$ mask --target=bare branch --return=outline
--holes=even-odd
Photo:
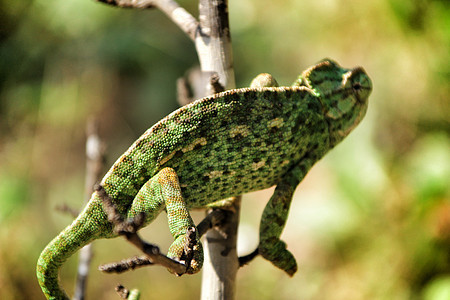
[[[86,148],[86,167],[85,190],[85,203],[88,202],[93,191],[93,187],[99,179],[104,168],[104,159],[105,147],[98,134],[98,122],[94,119],[90,119],[87,123],[86,131],[87,135]],[[92,244],[89,244],[81,249],[79,255],[78,271],[73,300],[82,300],[85,298],[87,281],[89,274],[89,269],[93,253]]]
[[[106,4],[124,8],[139,8],[143,9],[147,8],[151,8],[155,7],[152,0],[98,0],[96,1],[104,3]]]
[[[179,5],[176,1],[172,0],[98,0],[96,1],[115,6],[126,8],[138,8],[140,9],[157,8],[164,12],[173,22],[179,26],[181,30],[187,34],[194,41],[196,36],[199,31],[199,26],[197,21],[192,15]]]
[[[80,211],[79,209],[76,209],[72,207],[65,203],[64,203],[60,205],[57,205],[55,208],[56,211],[66,214],[70,215],[72,218],[76,218],[79,215]]]
[[[198,21],[188,12],[183,8],[179,6],[177,2],[173,0],[154,0],[154,5],[162,11],[176,24],[180,27],[182,31],[186,33],[192,40],[196,40],[195,39],[200,30]]]
[[[135,256],[130,258],[124,259],[118,262],[108,263],[109,264],[104,264],[98,267],[98,271],[99,270],[106,273],[122,273],[128,271],[133,270],[137,268],[143,267],[151,265],[154,265],[152,261],[151,262],[147,256]]]
[[[126,289],[123,285],[117,285],[115,289],[118,295],[123,299],[127,299],[131,300],[140,299],[140,294],[139,290],[135,289],[131,290]]]

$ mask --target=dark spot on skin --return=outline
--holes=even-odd
[[[182,150],[178,150],[171,159],[175,159],[180,158],[182,157],[184,153],[183,154]],[[189,161],[185,161],[186,164],[189,164]]]
[[[210,137],[209,136],[208,143],[212,144],[216,144],[218,142],[218,138],[215,134],[214,136]]]
[[[247,141],[243,144],[244,146],[244,147],[248,148],[252,148],[252,146],[253,146],[251,141]]]
[[[313,151],[317,150],[319,145],[317,144],[319,143],[315,142],[308,146],[309,150],[309,151]]]
[[[231,174],[231,171],[227,169],[228,170],[223,171],[222,175],[226,176],[227,175]]]
[[[279,133],[279,128],[277,127],[271,127],[269,131],[269,133],[273,135],[277,133],[278,131]]]
[[[231,145],[233,142],[233,141],[237,142],[241,141],[244,137],[241,133],[239,133],[235,134],[232,138],[227,139]]]
[[[197,150],[201,148],[203,146],[199,143],[195,145],[193,149],[193,150]]]
[[[296,120],[294,125],[292,129],[293,134],[291,135],[294,136],[298,134],[299,127],[300,128],[306,122],[306,118],[305,114],[300,114]]]
[[[278,216],[277,215],[275,219],[274,217],[274,222],[280,226],[281,227],[285,224],[285,220],[282,218]]]
[[[308,101],[307,106],[308,110],[315,111],[319,110],[318,109],[317,105],[316,103],[312,101]]]
[[[255,120],[256,124],[257,124],[261,123],[263,119],[261,115],[259,113],[255,118]]]
[[[252,182],[258,181],[256,180],[260,177],[256,174],[252,175],[251,177],[252,181],[251,179]]]

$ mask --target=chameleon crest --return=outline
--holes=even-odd
[[[146,131],[115,163],[101,181],[101,190],[95,191],[83,212],[44,249],[37,263],[37,275],[44,294],[50,299],[69,299],[58,282],[58,271],[65,260],[83,246],[96,239],[117,237],[117,233],[108,218],[103,202],[105,193],[124,219],[145,215],[144,226],[150,223],[163,211],[167,212],[170,231],[174,239],[167,255],[178,260],[186,265],[187,274],[200,271],[203,261],[203,251],[198,235],[191,249],[192,259],[184,260],[187,230],[195,226],[189,214],[189,209],[204,207],[219,200],[276,185],[275,191],[264,210],[260,225],[260,243],[254,253],[260,255],[288,274],[293,275],[297,269],[297,262],[280,237],[285,224],[294,190],[313,165],[348,134],[362,119],[367,109],[369,95],[372,88],[370,79],[362,68],[345,69],[327,58],[303,72],[291,87],[281,86],[268,74],[262,75],[253,82],[251,87],[231,90],[200,99],[173,112]]]

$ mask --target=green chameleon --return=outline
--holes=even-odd
[[[260,227],[260,242],[257,250],[259,254],[290,275],[296,273],[297,265],[295,259],[280,239],[287,217],[291,200],[296,187],[315,163],[344,138],[362,119],[366,112],[372,87],[371,80],[362,68],[346,69],[329,59],[325,59],[302,73],[291,87],[278,87],[276,82],[269,74],[262,74],[253,81],[250,88],[233,89],[200,99],[173,112],[145,132],[115,163],[101,181],[100,186],[115,205],[119,214],[128,218],[145,213],[144,226],[150,223],[163,211],[167,212],[169,227],[174,240],[168,252],[169,257],[180,259],[183,255],[187,229],[195,226],[189,214],[189,209],[205,207],[212,203],[228,197],[276,186],[275,190],[264,210]],[[37,263],[37,277],[44,293],[48,299],[68,299],[58,281],[58,271],[65,260],[83,246],[96,239],[117,237],[116,233],[105,212],[99,190],[95,191],[87,205],[75,221],[58,235],[43,251]],[[193,257],[187,266],[187,273],[196,273],[202,268],[203,256],[201,241],[196,237]]]

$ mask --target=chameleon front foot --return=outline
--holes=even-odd
[[[186,267],[186,271],[182,273],[175,272],[180,276],[185,273],[192,274],[197,273],[201,268],[203,264],[203,250],[201,242],[197,236],[197,232],[195,227],[190,227],[185,234],[178,237],[172,244],[169,249],[168,256],[181,263]],[[170,271],[173,273],[171,269]]]

